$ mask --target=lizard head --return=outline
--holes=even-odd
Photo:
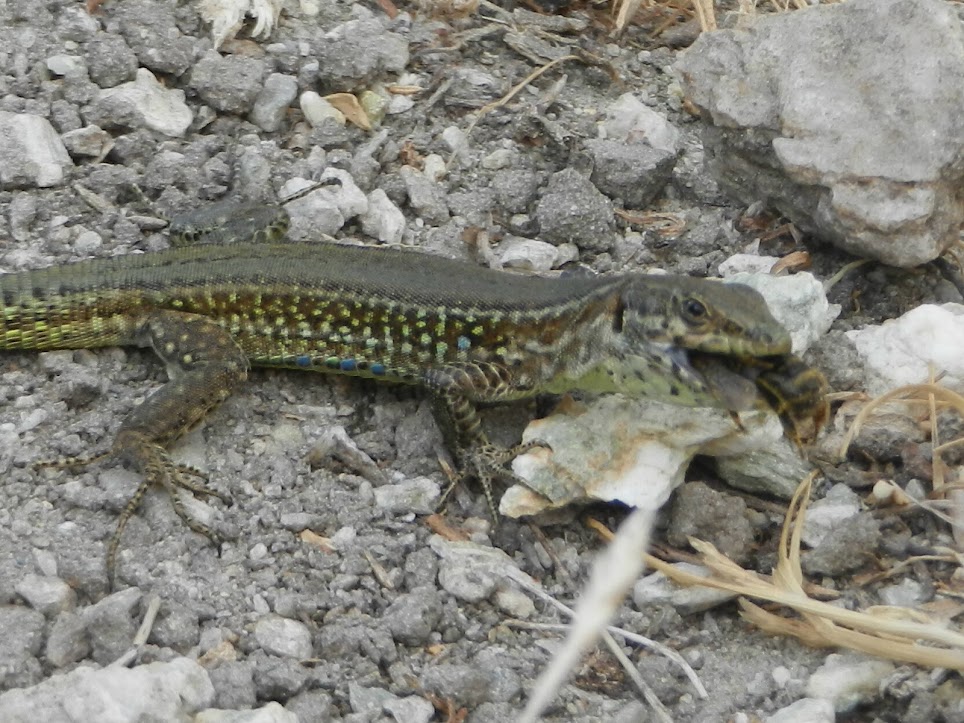
[[[739,284],[728,284],[682,276],[647,276],[634,279],[626,286],[621,296],[621,311],[623,331],[632,343],[636,341],[672,346],[684,350],[691,350],[740,358],[756,358],[790,353],[791,343],[789,334],[770,312],[762,296],[752,288]]]
[[[734,412],[757,408],[769,408],[776,412],[795,442],[808,435],[800,432],[809,422],[814,435],[827,419],[826,381],[822,374],[791,354],[791,336],[771,314],[762,296],[751,287],[676,276],[652,276],[633,278],[622,291],[613,324],[615,347],[607,373],[611,381],[624,392],[643,394],[681,405],[720,407]]]

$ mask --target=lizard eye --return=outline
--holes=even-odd
[[[702,321],[707,317],[708,313],[704,304],[695,298],[688,298],[683,300],[682,305],[683,316],[687,321],[697,323]]]

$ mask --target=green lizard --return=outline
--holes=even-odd
[[[478,478],[493,510],[492,481],[513,476],[503,465],[533,444],[502,449],[487,442],[475,405],[574,390],[644,395],[685,405],[724,407],[734,411],[764,405],[776,409],[792,434],[800,421],[822,422],[824,377],[790,354],[790,336],[772,317],[760,295],[747,287],[678,276],[625,275],[565,280],[516,276],[419,253],[334,244],[240,242],[181,246],[164,251],[83,262],[0,276],[0,350],[78,349],[120,345],[152,347],[169,368],[170,380],[122,421],[109,454],[133,464],[144,480],[121,515],[107,550],[108,572],[112,572],[123,528],[152,484],[169,491],[175,510],[191,529],[217,540],[213,531],[184,513],[176,488],[218,494],[196,477],[197,472],[172,462],[166,447],[244,384],[251,366],[320,371],[424,386],[432,395],[438,422],[458,464],[459,479]]]

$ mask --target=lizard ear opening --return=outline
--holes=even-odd
[[[626,305],[622,297],[620,296],[613,314],[613,331],[617,333],[622,333],[624,325],[624,318]]]

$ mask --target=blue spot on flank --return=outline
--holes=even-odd
[[[307,367],[311,365],[312,360],[310,356],[304,355],[296,357],[295,362],[297,366],[302,367]]]
[[[357,367],[356,361],[353,359],[344,359],[339,362],[339,367],[341,371],[350,372],[356,371]]]
[[[472,344],[470,339],[463,335],[457,338],[457,349],[460,351],[465,351],[471,348]]]
[[[384,365],[377,363],[373,363],[370,368],[371,373],[374,375],[384,375],[386,371]]]

